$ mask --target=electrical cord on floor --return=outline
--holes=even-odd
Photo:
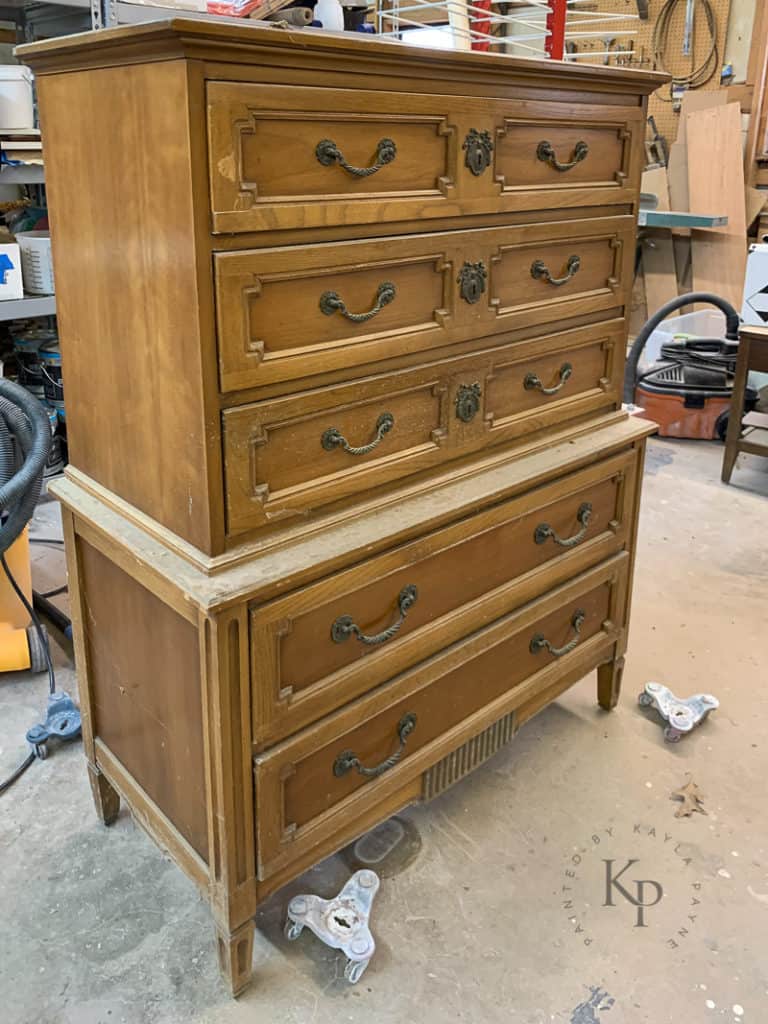
[[[11,775],[0,783],[0,795],[4,792],[16,781],[20,778],[29,767],[34,763],[36,756],[35,752],[30,752],[26,759],[17,767]]]
[[[30,537],[28,542],[35,544],[59,546],[63,546],[65,542],[63,539],[51,538]]]
[[[47,599],[60,595],[68,591],[68,584],[64,584],[52,590],[44,592],[39,592],[35,591],[34,594],[39,597]]]
[[[49,694],[55,693],[56,689],[55,673],[52,660],[48,638],[36,612],[17,583],[7,563],[4,552],[0,556],[0,562],[8,580],[15,593],[28,613],[39,638],[46,661],[49,681]],[[8,778],[0,782],[0,795],[23,775],[36,759],[36,755],[33,750],[21,763]]]
[[[710,81],[719,68],[719,56],[717,23],[711,0],[694,0],[694,4],[701,4],[710,38],[710,46],[705,60],[686,75],[672,75],[669,85],[670,94],[668,98],[659,91],[656,96],[664,102],[674,102],[676,89],[694,89],[702,87]],[[688,0],[666,0],[657,17],[652,36],[651,45],[656,69],[670,74],[666,64],[669,42],[670,28],[676,13]]]

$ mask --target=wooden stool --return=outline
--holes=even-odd
[[[741,330],[731,408],[729,418],[722,472],[722,482],[729,483],[738,454],[744,452],[768,457],[768,416],[760,413],[750,413],[745,419],[744,408],[748,374],[750,370],[768,373],[768,328],[756,327],[746,327]],[[748,428],[742,437],[742,427]]]

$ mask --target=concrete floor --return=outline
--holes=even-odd
[[[466,1021],[487,1024],[642,1024],[768,1021],[768,698],[765,684],[768,655],[768,462],[743,456],[731,487],[720,485],[721,445],[653,440],[649,447],[630,645],[622,703],[612,715],[596,709],[594,677],[587,678],[523,729],[516,741],[465,782],[432,803],[405,813],[423,841],[420,855],[398,875],[384,879],[372,915],[378,950],[367,973],[355,988],[343,982],[340,958],[306,932],[292,945],[282,935],[285,904],[299,890],[332,895],[350,872],[340,857],[331,858],[273,898],[260,912],[255,952],[256,984],[237,1002],[228,999],[218,978],[208,912],[195,889],[124,813],[109,831],[96,823],[79,747],[60,748],[1,797],[0,1021],[4,1024],[236,1024],[264,1019],[273,1024],[315,1024]],[[709,689],[721,699],[721,709],[679,746],[665,744],[656,716],[637,707],[636,694],[649,679],[666,683],[682,695]],[[44,677],[0,679],[0,777],[24,755],[23,734],[45,705]],[[700,787],[709,813],[676,820],[671,794],[690,774]],[[35,573],[38,589],[62,581],[64,561],[55,549],[36,547]],[[65,653],[58,652],[61,687],[75,687]],[[613,862],[612,906],[606,908],[606,859]],[[46,507],[37,533],[50,533],[55,508]],[[649,905],[638,928],[638,908],[626,897]]]

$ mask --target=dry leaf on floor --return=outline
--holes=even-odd
[[[675,817],[691,816],[694,811],[704,814],[708,813],[703,806],[703,796],[700,792],[698,786],[691,778],[685,785],[671,794],[671,798],[682,802],[680,807],[675,811]]]

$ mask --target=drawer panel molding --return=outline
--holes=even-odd
[[[618,404],[623,364],[619,326],[580,328],[531,343],[515,343],[484,352],[287,397],[226,409],[223,422],[228,532],[232,535],[292,516],[305,515],[328,504],[354,498],[374,488],[441,465],[491,444],[509,443],[588,412]]]
[[[591,206],[636,204],[640,170],[638,138],[645,128],[640,107],[601,105],[588,96],[575,105],[550,100],[532,101],[508,98],[435,95],[216,81],[207,85],[210,190],[213,232],[222,233],[391,223],[435,218]]]
[[[379,790],[423,773],[463,740],[547,689],[575,665],[596,667],[621,636],[626,620],[629,555],[620,554],[456,644],[392,680],[389,684],[255,758],[256,797],[259,813],[257,844],[259,878],[267,878],[287,861],[334,830],[338,816],[350,812],[360,799],[378,799]]]
[[[452,525],[363,564],[251,610],[252,671],[254,682],[253,732],[258,747],[288,735],[466,635],[623,548],[630,531],[636,479],[636,453],[631,450],[479,514],[470,521]]]
[[[551,323],[564,324],[570,318],[624,310],[632,283],[633,229],[631,218],[608,218],[404,237],[234,252],[214,256],[220,381],[224,392],[266,386],[342,370],[352,376],[356,367],[491,335]]]

